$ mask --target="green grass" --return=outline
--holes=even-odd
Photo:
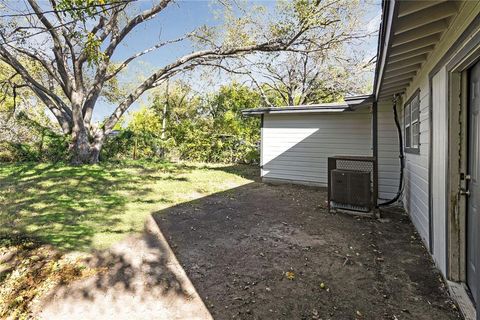
[[[129,234],[142,231],[146,217],[150,214],[177,204],[229,189],[251,182],[249,178],[255,176],[256,168],[247,166],[230,166],[195,164],[181,164],[132,161],[89,166],[71,166],[63,164],[38,164],[34,163],[0,164],[0,239],[5,242],[20,237],[29,237],[62,250],[88,251],[92,249],[104,249]]]

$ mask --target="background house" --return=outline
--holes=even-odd
[[[327,158],[338,155],[373,156],[374,150],[373,118],[374,113],[372,108],[373,96],[346,97],[345,102],[303,106],[276,108],[263,108],[244,110],[245,115],[257,115],[262,117],[261,140],[261,156],[260,163],[262,180],[266,182],[283,182],[326,187],[328,178],[327,169]],[[379,128],[379,141],[381,149],[378,159],[379,183],[379,203],[394,197],[398,189],[400,166],[398,154],[398,139],[391,106],[386,105],[377,113],[381,120]]]

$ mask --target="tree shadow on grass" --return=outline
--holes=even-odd
[[[214,170],[221,171],[239,176],[246,179],[255,181],[259,182],[261,180],[260,173],[260,169],[257,165],[239,164],[232,164],[234,165],[222,166],[215,168],[213,168]]]
[[[147,218],[144,231],[141,235],[132,235],[117,243],[107,250],[94,251],[86,258],[76,259],[55,250],[48,250],[49,246],[25,245],[23,250],[14,251],[7,256],[0,254],[0,265],[10,264],[13,269],[23,270],[20,281],[12,285],[12,278],[8,283],[8,290],[0,293],[0,318],[16,318],[25,315],[49,319],[91,319],[95,318],[108,319],[124,318],[128,313],[135,319],[140,315],[144,318],[181,319],[186,318],[210,319],[209,313],[160,232],[153,219]],[[41,293],[47,284],[51,289],[45,294]],[[0,270],[0,280],[8,271]]]
[[[148,183],[160,179],[166,181],[189,182],[183,174],[203,168],[198,166],[168,165],[133,166],[127,165],[70,167],[59,164],[24,164],[10,167],[10,172],[0,166],[0,185],[2,210],[0,214],[0,245],[31,241],[35,245],[22,253],[22,257],[12,261],[14,254],[6,259],[12,270],[24,263],[31,267],[30,278],[33,282],[9,298],[25,297],[24,312],[29,312],[29,304],[34,298],[37,290],[52,277],[60,281],[45,301],[49,301],[53,294],[54,300],[60,302],[49,307],[50,315],[61,314],[81,314],[91,308],[93,302],[107,310],[113,305],[119,313],[124,305],[135,309],[131,298],[152,312],[177,309],[180,314],[192,309],[208,313],[196,295],[194,289],[178,264],[173,263],[169,246],[147,228],[142,234],[132,235],[117,243],[107,250],[94,250],[87,261],[74,261],[58,270],[50,267],[50,262],[60,261],[67,256],[66,251],[92,249],[92,239],[99,233],[124,234],[134,231],[121,218],[127,204],[145,204],[171,201],[162,197],[151,198],[152,192]],[[83,279],[82,271],[76,267],[84,263],[94,272]],[[40,244],[50,244],[53,249],[48,255],[40,254],[35,250],[45,248]],[[217,168],[205,167],[209,169],[225,171],[221,167]],[[0,276],[11,272],[0,270]],[[232,168],[229,173],[240,174]],[[86,309],[79,313],[77,307]],[[63,307],[74,309],[64,311]],[[57,248],[64,252],[58,254]],[[188,310],[181,311],[185,305]],[[35,257],[36,262],[29,263]]]
[[[126,161],[120,160],[116,161],[109,161],[108,166],[112,168],[122,168],[126,166],[139,170],[143,174],[148,174],[160,172],[164,173],[175,174],[187,173],[200,167],[197,165],[185,163],[178,163],[161,160],[128,160]]]
[[[133,235],[116,244],[108,250],[98,251],[86,261],[90,268],[98,270],[94,275],[83,280],[59,285],[46,296],[34,312],[47,319],[80,319],[97,317],[107,319],[126,318],[127,314],[133,317],[172,319],[211,319],[210,315],[200,298],[160,232],[153,219],[147,218],[144,232],[140,235]]]
[[[148,177],[113,168],[108,170],[101,166],[86,166],[74,167],[57,164],[19,164],[0,179],[1,206],[0,217],[0,238],[12,238],[16,235],[27,235],[44,243],[53,245],[59,249],[72,250],[86,250],[91,246],[93,237],[100,232],[108,233],[112,230],[129,231],[129,227],[121,220],[121,214],[125,209],[125,205],[132,198],[141,198],[153,190],[146,186],[145,181],[155,177]]]
[[[85,260],[92,268],[104,267],[108,267],[109,271],[98,273],[87,285],[83,284],[74,288],[63,291],[63,296],[74,297],[82,297],[82,299],[95,300],[95,290],[105,292],[121,284],[122,290],[135,294],[142,290],[138,286],[158,287],[162,294],[172,291],[176,294],[181,295],[185,295],[181,281],[169,270],[168,265],[171,259],[169,246],[160,239],[158,233],[149,226],[147,221],[144,232],[140,235],[134,235],[116,244],[108,250],[99,251]],[[138,279],[140,275],[142,279]]]
[[[123,215],[128,203],[131,212],[132,203],[147,205],[157,202],[171,202],[166,197],[151,199],[153,191],[148,183],[162,180],[169,182],[189,182],[188,177],[182,176],[194,170],[205,169],[225,172],[249,179],[258,178],[258,168],[246,165],[221,166],[215,167],[184,164],[175,164],[164,162],[143,164],[145,163],[117,163],[92,166],[68,166],[60,163],[48,164],[27,163],[0,167],[0,238],[13,241],[18,236],[27,236],[43,243],[50,244],[61,250],[89,250],[96,235],[119,239],[119,234],[140,231],[142,223],[132,226]]]

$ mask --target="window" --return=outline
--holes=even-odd
[[[420,143],[420,135],[419,131],[420,125],[420,110],[420,104],[419,91],[417,91],[407,103],[404,109],[404,116],[405,148],[405,152],[415,153],[419,153]]]

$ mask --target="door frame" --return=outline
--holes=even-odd
[[[429,86],[429,129],[431,134],[432,122],[432,78],[444,67],[448,75],[446,81],[447,85],[448,131],[447,154],[447,195],[445,200],[447,204],[446,231],[446,272],[445,277],[449,280],[460,282],[465,282],[465,235],[466,202],[458,201],[459,188],[462,187],[460,180],[460,172],[466,172],[466,149],[465,132],[460,123],[465,124],[467,99],[466,92],[466,70],[473,65],[480,53],[480,15],[477,15],[437,62],[428,74]],[[428,160],[429,230],[429,247],[431,254],[434,245],[433,241],[432,210],[432,145],[433,139],[430,133]]]
[[[460,195],[460,188],[466,188],[466,182],[460,175],[468,171],[468,138],[469,134],[468,101],[468,70],[480,60],[480,31],[459,50],[454,54],[446,65],[448,89],[448,114],[449,134],[448,149],[447,204],[447,279],[459,282],[466,282],[466,249],[467,235],[466,231],[467,215],[467,197]]]
[[[449,261],[448,251],[449,232],[448,227],[449,223],[449,200],[448,193],[449,177],[450,153],[451,149],[450,145],[451,121],[452,117],[451,112],[451,108],[449,102],[449,74],[446,69],[445,65],[441,65],[439,68],[435,68],[429,75],[429,165],[428,169],[429,179],[429,250],[437,264],[437,267],[448,277],[449,267],[448,269]],[[445,205],[443,214],[445,215],[444,227],[444,234],[446,238],[443,248],[436,248],[440,245],[435,240],[435,219],[433,210],[434,208],[433,202],[434,186],[433,179],[434,157],[442,156],[434,153],[434,125],[433,94],[434,90],[433,79],[442,72],[445,75],[443,84],[445,91],[445,102],[444,109],[434,111],[439,112],[445,112],[447,130],[446,139],[445,153],[442,160],[445,160],[445,181],[446,185],[444,190],[444,198]],[[435,250],[444,250],[444,261],[438,260],[440,257],[435,256]]]
[[[466,200],[459,197],[459,191],[461,187],[465,187],[465,181],[460,180],[460,173],[467,170],[467,127],[467,105],[468,101],[467,90],[467,76],[466,71],[480,58],[480,15],[477,15],[434,66],[428,74],[429,86],[430,133],[432,127],[432,77],[444,67],[447,74],[447,100],[448,116],[447,169],[447,193],[445,201],[447,201],[446,234],[446,271],[445,278],[452,281],[466,283]],[[429,249],[433,248],[432,223],[432,155],[432,135],[430,134],[429,157],[429,240]],[[476,319],[480,320],[480,312],[476,312]],[[480,311],[480,300],[475,308]]]
[[[466,200],[459,196],[460,188],[465,188],[465,181],[460,180],[460,173],[467,171],[467,138],[467,107],[468,103],[467,88],[467,70],[480,59],[480,14],[472,22],[439,60],[429,73],[429,129],[432,133],[432,78],[443,69],[446,73],[448,138],[447,147],[447,173],[446,215],[446,272],[445,277],[449,280],[460,282],[466,282]],[[432,211],[432,166],[433,158],[432,148],[433,137],[430,133],[429,144],[429,247],[432,253],[433,244]]]

